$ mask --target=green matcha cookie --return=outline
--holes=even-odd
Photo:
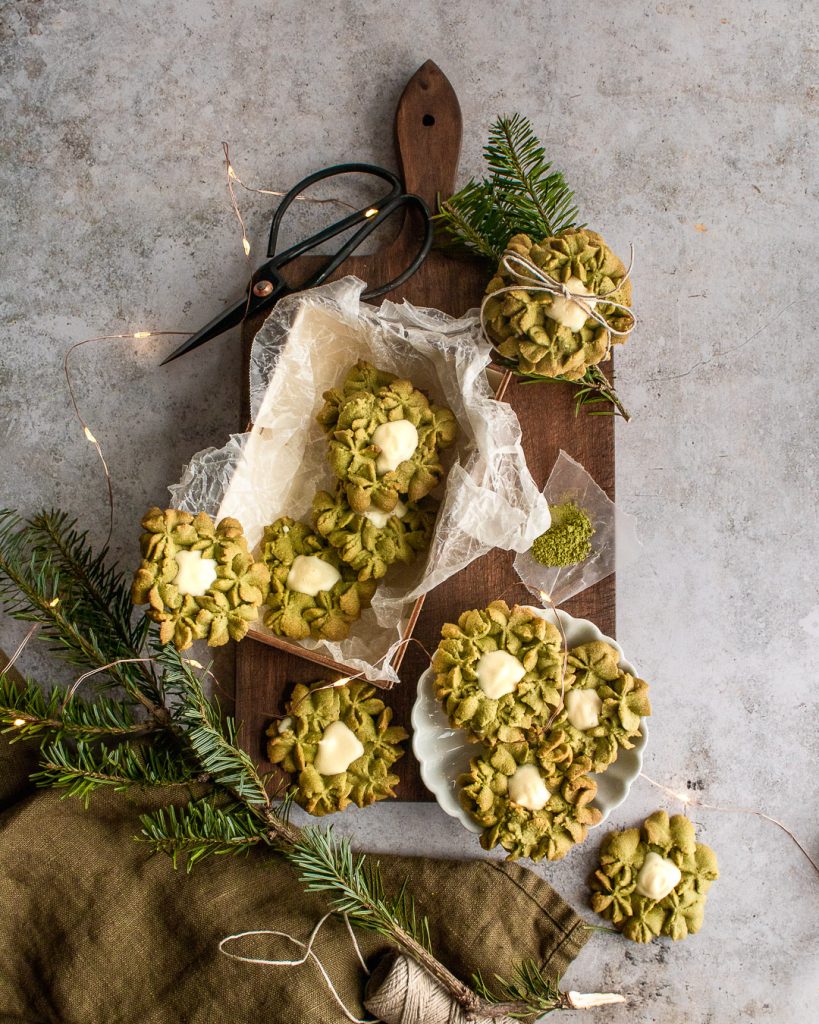
[[[484,311],[486,329],[500,354],[515,362],[521,371],[550,377],[561,376],[573,380],[581,378],[588,367],[600,363],[607,355],[610,345],[623,342],[625,337],[612,334],[610,339],[606,330],[575,303],[543,291],[527,291],[520,278],[512,275],[501,265],[485,290],[489,296],[503,288],[520,284],[521,288],[501,294],[487,302]],[[513,236],[507,248],[529,260],[574,293],[607,294],[611,302],[598,300],[593,309],[614,330],[627,332],[633,325],[633,319],[612,303],[630,306],[632,290],[630,279],[620,286],[626,273],[624,264],[608,247],[600,235],[586,229],[569,229],[535,244],[524,234]],[[524,273],[525,269],[516,264],[515,268]]]
[[[555,722],[565,733],[570,746],[578,754],[590,759],[593,771],[602,771],[615,760],[620,748],[631,749],[634,745],[632,740],[640,735],[640,719],[651,714],[647,682],[618,668],[620,655],[616,649],[604,641],[594,641],[571,649],[568,655],[563,709]]]
[[[469,772],[459,778],[461,805],[483,829],[481,844],[487,851],[499,844],[508,852],[510,861],[519,858],[558,860],[565,856],[573,846],[586,838],[589,826],[597,824],[603,815],[590,805],[597,792],[596,782],[588,776],[589,762],[585,759],[567,760],[567,752],[558,744],[532,748],[527,743],[500,744],[471,761]]]
[[[370,604],[376,585],[374,581],[359,582],[352,568],[342,562],[333,548],[307,525],[285,516],[265,528],[262,544],[262,558],[270,570],[271,580],[264,622],[276,634],[297,640],[310,637],[339,641],[347,637],[350,626]]]
[[[428,498],[419,503],[404,504],[400,500],[390,514],[373,508],[359,515],[350,508],[344,489],[340,487],[335,495],[325,491],[318,492],[313,501],[313,515],[317,532],[328,541],[343,561],[357,572],[359,581],[383,578],[391,564],[398,562],[407,564],[413,561],[418,553],[429,545],[436,514],[436,504]]]
[[[555,626],[524,608],[516,606],[512,609],[503,601],[494,601],[484,610],[464,611],[456,624],[446,623],[442,629],[442,639],[431,661],[435,676],[435,692],[453,726],[465,728],[473,739],[483,740],[487,745],[520,741],[528,737],[531,730],[542,730],[560,704],[560,680],[563,664],[560,633]]]
[[[174,509],[163,510],[154,507],[147,512],[142,521],[141,549],[143,558],[132,585],[132,599],[135,604],[149,604],[148,617],[160,624],[161,643],[173,642],[180,651],[189,648],[195,640],[204,639],[212,646],[224,645],[230,639],[241,640],[259,615],[260,608],[268,593],[270,574],[263,562],[253,562],[240,522],[227,517],[215,525],[205,512],[194,515]]]
[[[332,469],[344,486],[351,509],[360,513],[373,507],[392,512],[401,496],[406,495],[410,502],[417,502],[431,491],[444,475],[439,452],[453,444],[457,431],[457,424],[451,410],[430,405],[426,396],[408,381],[399,379],[360,360],[349,372],[341,388],[326,392],[324,406],[317,418],[329,438],[329,460]]]
[[[409,736],[403,728],[390,725],[392,712],[376,694],[376,688],[362,680],[339,686],[319,683],[311,687],[299,684],[294,687],[286,709],[287,717],[269,727],[267,748],[269,759],[297,777],[295,800],[311,814],[322,815],[345,809],[351,802],[362,807],[377,801],[395,796],[394,788],[399,780],[389,769],[403,754],[400,744]]]
[[[594,910],[608,919],[628,938],[637,942],[647,942],[661,934],[679,940],[697,932],[702,926],[706,896],[713,880],[718,878],[717,857],[708,846],[696,843],[693,823],[683,815],[675,815],[670,819],[665,811],[657,811],[645,820],[641,828],[609,833],[602,844],[599,867],[590,882],[593,893],[591,903]]]

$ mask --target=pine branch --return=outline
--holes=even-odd
[[[430,953],[431,942],[427,917],[416,915],[414,904],[405,884],[394,898],[386,895],[379,867],[362,855],[354,856],[349,839],[335,837],[330,826],[324,830],[312,827],[301,830],[301,838],[285,855],[300,872],[300,878],[307,891],[328,893],[331,905],[338,913],[346,915],[355,926],[394,938],[396,926]]]
[[[4,726],[0,732],[14,733],[11,742],[47,735],[53,739],[65,736],[90,740],[109,739],[147,733],[159,729],[158,723],[151,719],[136,720],[131,703],[99,694],[94,701],[88,701],[57,686],[47,693],[35,682],[27,681],[22,685],[6,675],[0,675],[0,726]]]
[[[140,840],[149,844],[153,851],[165,853],[171,857],[176,868],[181,857],[186,859],[186,868],[189,873],[197,862],[209,856],[244,855],[254,846],[268,842],[265,830],[257,815],[238,802],[218,807],[210,797],[179,807],[172,806],[141,816],[142,830]]]
[[[472,180],[454,195],[439,203],[439,213],[434,217],[440,244],[466,250],[497,264],[513,234],[524,233],[537,241],[577,225],[578,211],[573,204],[574,197],[561,172],[554,171],[528,120],[519,113],[509,117],[500,117],[491,127],[484,155],[490,174],[480,181]]]
[[[180,690],[181,702],[174,717],[202,768],[219,785],[235,794],[239,799],[256,808],[268,808],[270,801],[263,783],[250,757],[235,745],[235,725],[229,717],[223,722],[218,702],[205,696],[201,683],[188,662],[169,644],[159,656],[166,669],[166,676]]]
[[[81,740],[71,747],[60,738],[43,746],[40,768],[31,778],[38,786],[65,789],[65,796],[81,797],[87,807],[92,793],[103,787],[111,787],[117,792],[135,785],[148,786],[188,786],[208,780],[186,761],[175,747],[149,742],[127,741],[112,747],[104,747]]]
[[[72,593],[82,595],[84,605],[95,619],[98,636],[105,630],[112,646],[119,645],[123,646],[123,656],[136,655],[139,649],[131,623],[133,607],[130,597],[130,585],[121,571],[107,564],[108,548],[95,555],[89,545],[87,533],[76,530],[76,522],[62,511],[41,511],[29,521],[29,532],[35,547],[46,556],[52,556],[54,566],[60,571],[64,585],[70,586]]]
[[[123,687],[130,697],[142,704],[152,713],[162,715],[161,699],[152,676],[132,664],[110,664],[139,652],[112,640],[105,630],[99,630],[98,612],[84,585],[77,584],[60,569],[60,557],[46,549],[41,534],[12,511],[2,510],[0,514],[0,604],[11,617],[40,625],[39,637],[50,642],[52,651],[74,665],[87,669],[103,669],[112,685]]]
[[[545,237],[554,235],[576,223],[578,211],[572,204],[573,196],[560,172],[554,171],[545,156],[545,151],[535,134],[528,119],[517,113],[509,117],[500,117],[490,129],[489,141],[483,153],[492,175],[492,183],[497,198],[516,225],[516,231],[522,231],[537,241]]]
[[[439,201],[439,213],[433,218],[439,230],[439,239],[443,245],[469,252],[497,264],[503,253],[505,245],[498,242],[500,238],[509,239],[514,233],[512,226],[507,223],[504,210],[495,200],[493,189],[490,183],[471,181],[450,199]]]
[[[531,1020],[556,1010],[570,1008],[568,1001],[557,985],[544,975],[534,960],[530,959],[516,965],[514,977],[508,981],[499,975],[494,975],[499,992],[492,992],[479,971],[473,977],[473,988],[484,1001],[492,1006],[495,1015],[501,1014],[514,1019]]]

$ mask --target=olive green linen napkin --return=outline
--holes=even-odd
[[[147,855],[146,848],[134,841],[139,813],[180,796],[168,790],[97,794],[86,812],[80,800],[62,799],[54,791],[35,791],[26,778],[36,760],[32,747],[0,741],[0,1022],[47,1022],[57,1024],[192,1024],[344,1021],[312,963],[290,968],[249,965],[230,960],[217,951],[218,940],[231,933],[260,928],[277,929],[304,940],[327,908],[324,896],[304,893],[289,865],[275,855],[256,853],[244,859],[213,858],[198,865],[191,874],[173,870],[167,857]],[[429,915],[434,948],[452,970],[467,981],[473,972],[510,974],[513,961],[532,956],[552,975],[562,974],[585,943],[590,931],[549,885],[519,865],[485,861],[455,862],[436,859],[378,856],[386,883],[396,887],[408,876],[420,911]],[[364,979],[345,926],[333,918],[323,928],[315,948],[344,1002],[359,1015]],[[233,951],[268,958],[297,958],[300,952],[280,938],[245,939]],[[365,957],[372,959],[388,945],[380,936],[357,932]]]

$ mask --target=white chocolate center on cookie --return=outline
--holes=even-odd
[[[177,573],[171,582],[181,595],[189,595],[199,597],[204,596],[217,577],[217,560],[203,557],[201,551],[195,550],[181,550],[174,557],[178,567]]]
[[[417,448],[418,442],[418,433],[416,428],[409,420],[399,419],[379,425],[374,431],[372,437],[372,443],[381,449],[376,461],[376,470],[379,476],[397,468],[404,461],[408,460]]]
[[[561,295],[553,296],[551,304],[542,306],[544,314],[575,333],[581,330],[589,314],[576,302]],[[565,284],[569,291],[576,295],[593,296],[594,292],[588,292],[582,281],[571,275]],[[595,305],[595,300],[590,298],[585,302],[592,310]]]
[[[364,753],[364,746],[354,733],[341,721],[335,721],[328,726],[318,744],[318,750],[314,764],[315,769],[322,775],[335,775],[347,770],[350,765]]]
[[[509,778],[508,787],[508,794],[511,801],[527,809],[534,811],[541,810],[547,803],[551,795],[538,768],[533,765],[524,765],[517,768],[514,774]]]
[[[636,887],[637,893],[643,896],[656,901],[661,900],[673,890],[681,879],[680,869],[671,861],[650,850],[637,876]]]
[[[597,727],[599,723],[599,717],[603,702],[594,688],[569,690],[565,697],[565,704],[568,720],[573,727],[582,731]]]
[[[487,697],[496,700],[514,691],[517,685],[526,673],[524,666],[517,658],[507,652],[498,650],[486,653],[480,658],[477,664],[477,678],[479,687]]]
[[[294,559],[285,584],[290,590],[297,591],[311,597],[315,597],[320,592],[331,590],[333,586],[341,580],[341,575],[337,568],[317,556],[310,556],[298,555]]]
[[[395,516],[400,519],[406,515],[407,508],[399,499],[391,512],[386,512],[376,508],[371,508],[364,512],[363,516],[374,524],[378,529],[383,529],[391,517]]]

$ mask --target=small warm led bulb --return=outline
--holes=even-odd
[[[26,723],[24,718],[18,718],[13,721],[13,725],[18,728],[24,726]]]
[[[249,256],[251,250],[250,243],[247,237],[243,237],[242,242],[243,248],[246,256]]]
[[[84,428],[84,433],[88,441],[93,444],[98,443],[95,437],[89,428],[86,425]]]

